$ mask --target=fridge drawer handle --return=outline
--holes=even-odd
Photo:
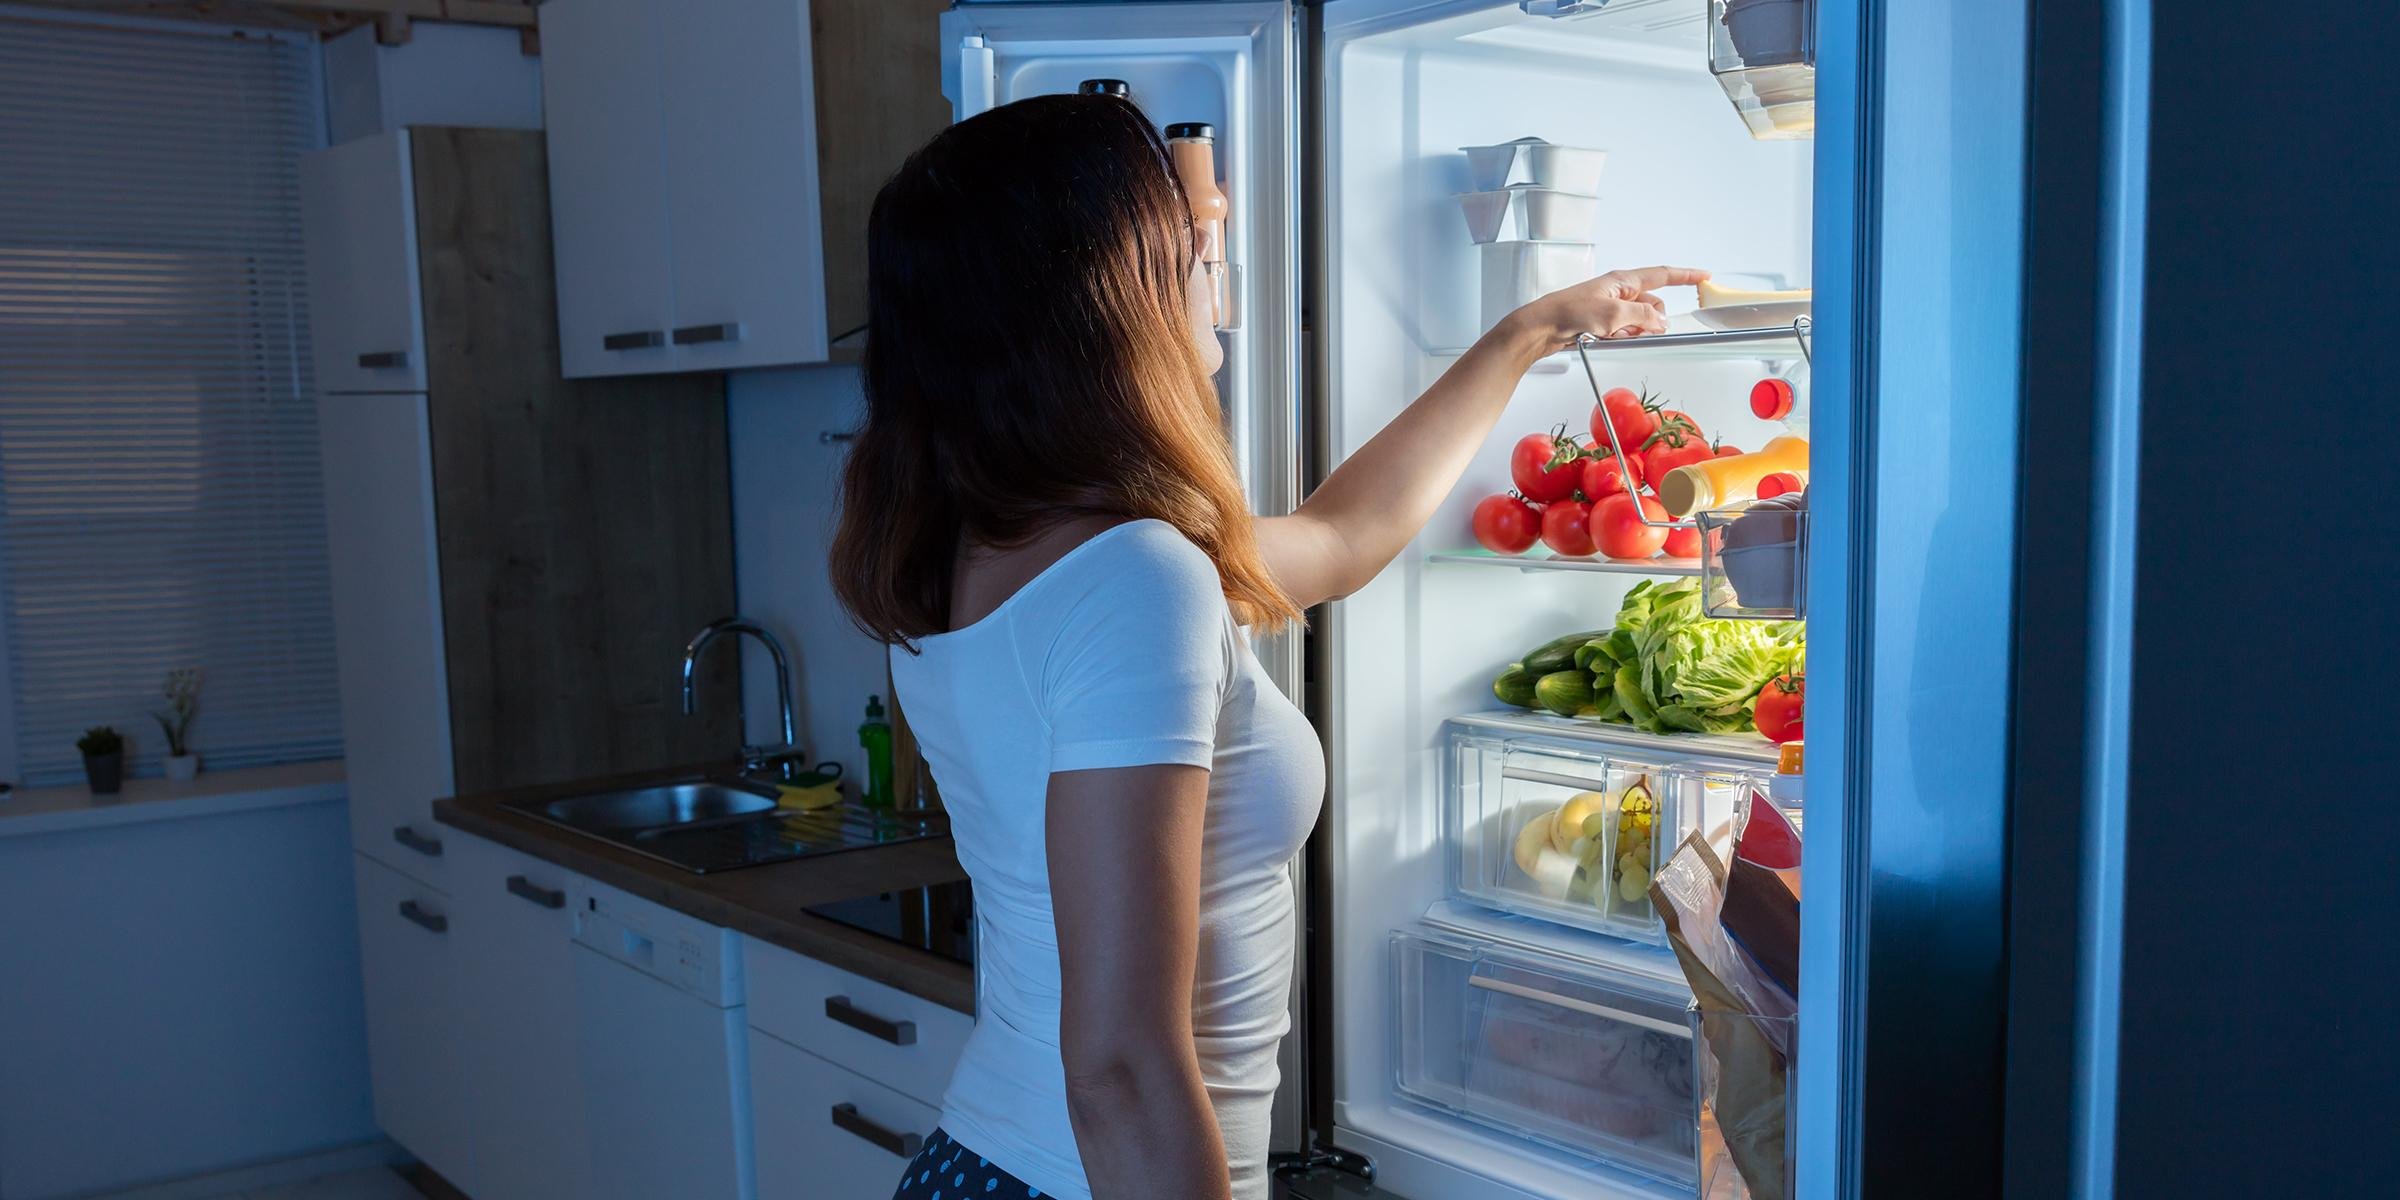
[[[398,905],[399,914],[405,919],[433,933],[445,933],[447,928],[447,919],[444,915],[430,912],[419,906],[415,900],[405,900]]]
[[[1689,1025],[1673,1023],[1649,1016],[1599,1004],[1589,1001],[1503,980],[1477,976],[1469,979],[1470,986],[1514,996],[1685,1039],[1693,1037]]]
[[[1537,783],[1569,788],[1579,791],[1595,791],[1606,790],[1607,785],[1599,780],[1530,768],[1509,766],[1502,769],[1502,777],[1507,780]]]
[[[712,323],[678,328],[673,331],[672,338],[675,345],[688,345],[714,343],[728,343],[741,341],[743,326],[739,323]]]
[[[401,845],[426,856],[438,857],[443,854],[443,846],[441,841],[418,833],[407,825],[403,824],[395,827],[393,831],[394,840]]]
[[[644,330],[605,335],[601,340],[605,351],[618,351],[659,348],[667,344],[664,331]]]
[[[826,1016],[835,1021],[895,1045],[913,1045],[916,1041],[916,1027],[913,1021],[905,1020],[893,1021],[864,1011],[853,1005],[846,996],[827,997],[825,1004]]]
[[[357,356],[357,367],[364,369],[405,369],[408,365],[408,355],[403,351],[364,352]]]
[[[861,1115],[855,1104],[846,1102],[831,1106],[831,1121],[834,1126],[903,1159],[913,1159],[922,1148],[923,1136],[914,1132],[897,1132]]]
[[[545,888],[533,883],[525,875],[511,875],[506,881],[506,891],[545,908],[560,909],[564,907],[565,897],[563,889]]]

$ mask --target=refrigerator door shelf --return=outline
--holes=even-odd
[[[1391,935],[1395,1089],[1406,1101],[1611,1168],[1696,1190],[1702,1161],[1700,1066],[1688,1014],[1688,992],[1644,978],[1477,940],[1429,925]]]
[[[1476,903],[1631,940],[1663,945],[1664,929],[1647,893],[1651,872],[1691,833],[1698,832],[1721,848],[1729,845],[1751,792],[1764,792],[1768,775],[1754,768],[1626,754],[1572,737],[1532,736],[1454,721],[1445,730],[1444,830],[1451,892]]]

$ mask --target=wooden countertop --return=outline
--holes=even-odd
[[[703,875],[695,874],[504,808],[512,802],[581,794],[727,772],[725,763],[706,767],[684,767],[436,800],[433,811],[439,821],[564,867],[655,902],[966,1013],[974,1012],[973,973],[966,965],[806,913],[805,907],[889,891],[964,880],[949,838],[927,839]]]

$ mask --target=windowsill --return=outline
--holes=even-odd
[[[21,789],[0,796],[0,838],[341,801],[347,795],[343,760],[329,760],[203,773],[186,784],[159,778],[128,779],[116,795],[95,796],[82,786]]]

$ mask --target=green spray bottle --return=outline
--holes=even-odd
[[[866,709],[866,720],[859,728],[859,743],[866,750],[868,761],[868,784],[863,803],[871,810],[890,812],[896,807],[893,789],[892,731],[879,695],[872,695]]]

